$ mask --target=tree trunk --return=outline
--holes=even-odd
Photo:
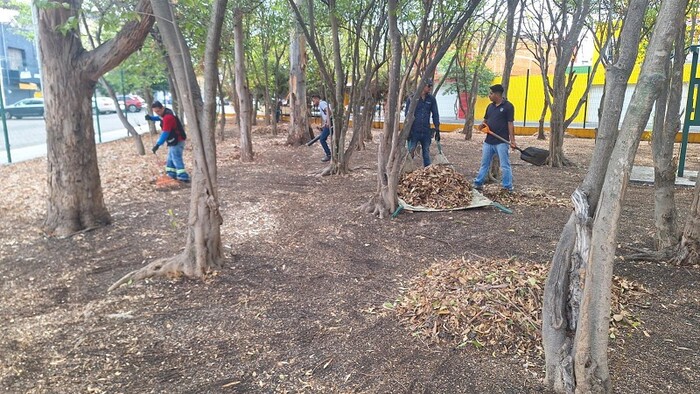
[[[150,106],[154,101],[154,99],[152,91],[150,88],[145,88],[144,91],[144,98],[146,101],[146,107],[144,110],[146,114],[151,115],[152,115],[152,110],[151,112]],[[157,134],[157,131],[155,126],[155,122],[147,122],[149,129],[149,134],[153,136]]]
[[[428,79],[434,75],[437,66],[462,29],[467,20],[471,18],[476,7],[480,4],[480,0],[470,0],[445,30],[433,44],[436,48],[435,53],[422,72],[423,76],[413,92],[412,98],[402,130],[399,132],[396,114],[400,112],[399,95],[401,88],[400,84],[401,52],[401,39],[397,19],[398,5],[396,0],[388,0],[389,18],[389,34],[391,50],[391,59],[389,75],[389,89],[388,98],[389,112],[380,144],[378,158],[378,185],[376,194],[363,206],[365,211],[383,217],[396,210],[398,206],[398,198],[397,191],[402,168],[407,156],[406,142],[414,119],[414,114],[420,92],[424,87]],[[414,54],[418,51],[419,45],[424,43],[429,34],[426,30],[421,28],[422,33],[417,38]],[[413,60],[406,63],[413,65]]]
[[[141,136],[135,129],[128,120],[124,112],[119,109],[117,111],[117,115],[120,121],[134,141],[137,154],[141,155],[145,155],[145,150]],[[102,86],[107,90],[108,94],[112,99],[118,108],[118,99],[114,90],[112,86],[103,78],[100,79]]]
[[[546,138],[544,127],[545,118],[548,108],[549,108],[547,99],[545,101],[544,106],[539,119],[538,124],[538,135],[537,139],[540,140],[545,140]]]
[[[521,4],[523,3],[522,0],[507,0],[507,15],[505,41],[505,58],[501,83],[504,88],[504,97],[508,97],[508,87],[520,35],[520,27],[522,23],[522,16],[524,8]],[[517,28],[515,25],[515,19],[519,4],[521,5]]]
[[[596,210],[609,160],[619,132],[619,122],[628,81],[636,60],[644,15],[648,4],[645,0],[632,0],[625,18],[625,23],[620,34],[620,50],[618,59],[607,71],[597,140],[585,179],[579,187],[580,191],[587,200],[588,218],[574,212],[563,229],[552,260],[552,266],[546,282],[543,306],[542,332],[546,369],[545,382],[549,388],[559,392],[574,392],[577,380],[574,374],[574,353],[573,342],[579,322],[579,313],[583,283],[581,277],[586,278],[582,266],[587,259],[586,252],[582,246],[586,244],[585,237],[589,239],[591,216]],[[578,203],[583,208],[585,204]]]
[[[612,392],[612,386],[608,365],[607,354],[613,260],[617,244],[617,231],[623,199],[640,137],[659,92],[670,50],[678,26],[682,26],[684,4],[663,2],[656,25],[635,91],[611,155],[603,156],[599,154],[609,148],[609,144],[601,148],[596,144],[588,175],[580,188],[594,186],[605,180],[600,188],[593,188],[590,194],[582,190],[576,193],[583,206],[588,206],[588,213],[582,212],[582,229],[574,238],[570,229],[574,220],[570,219],[562,234],[545,289],[542,330],[546,364],[546,383],[556,390],[563,392]],[[631,30],[639,29],[646,4],[631,4],[621,37],[625,44],[624,67],[630,67],[635,60],[626,56],[636,52],[637,41],[627,40],[639,34]],[[616,134],[618,124],[601,124],[600,132],[607,138]],[[585,265],[583,271],[571,262],[579,258]],[[589,224],[593,224],[589,242],[587,233]],[[592,173],[605,163],[607,169]],[[578,276],[572,279],[568,277],[570,272]],[[611,94],[606,94],[615,105]],[[594,218],[590,219],[590,212],[594,212]],[[599,201],[599,207],[592,203]],[[575,239],[576,247],[571,243]],[[594,175],[598,180],[591,180]]]
[[[564,134],[565,131],[564,122],[566,114],[566,104],[567,97],[565,83],[565,75],[558,75],[556,66],[553,85],[553,95],[550,119],[550,135],[549,148],[550,152],[549,163],[552,167],[562,167],[571,163],[565,158],[563,150]]]
[[[217,63],[221,33],[227,0],[218,0],[214,3],[206,43],[204,66],[204,93],[206,100],[203,101],[192,63],[190,53],[168,0],[152,0],[153,13],[157,18],[164,44],[171,58],[175,76],[180,82],[178,96],[188,118],[188,140],[193,145],[194,165],[191,188],[187,235],[184,251],[180,254],[169,258],[159,259],[142,268],[129,273],[110,287],[110,291],[118,287],[122,284],[155,276],[175,276],[182,275],[195,278],[204,277],[212,268],[221,266],[222,252],[220,229],[222,222],[219,209],[216,159],[216,145],[214,129],[216,119],[215,100],[218,71]]]
[[[234,46],[236,85],[239,101],[240,113],[237,114],[240,121],[240,150],[242,162],[249,162],[254,160],[253,148],[251,139],[252,133],[251,116],[251,107],[250,92],[247,84],[246,74],[245,59],[243,25],[243,10],[240,8],[234,8]]]
[[[673,159],[674,146],[676,133],[680,128],[680,112],[683,80],[682,76],[685,57],[685,29],[680,29],[675,41],[673,68],[670,73],[670,85],[665,83],[656,107],[656,114],[654,120],[654,128],[652,134],[652,151],[654,164],[655,188],[654,198],[655,208],[654,212],[656,229],[656,249],[660,251],[675,249],[678,244],[680,236],[675,198],[676,165]]]
[[[41,59],[45,102],[45,120],[47,136],[48,184],[47,216],[43,224],[43,230],[50,236],[66,237],[83,230],[96,228],[110,223],[111,219],[104,202],[98,168],[93,124],[91,98],[98,79],[140,47],[153,23],[153,18],[145,17],[138,21],[128,21],[116,36],[91,51],[86,51],[80,41],[80,33],[77,26],[66,32],[58,27],[70,26],[70,20],[76,20],[81,8],[81,2],[77,0],[67,0],[64,7],[43,7],[39,9],[39,46]],[[144,0],[138,4],[135,11],[143,15],[150,15],[149,3]]]
[[[302,145],[310,140],[311,136],[308,118],[307,103],[306,81],[305,76],[307,62],[306,49],[306,40],[298,21],[295,20],[294,28],[291,35],[290,52],[290,80],[289,84],[290,88],[289,100],[290,114],[290,124],[288,132],[287,144],[294,146]],[[297,4],[302,5],[304,0],[297,0]]]
[[[688,266],[700,264],[700,180],[696,180],[693,202],[688,217],[678,250],[674,258],[670,263],[682,266]]]

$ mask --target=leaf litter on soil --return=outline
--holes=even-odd
[[[414,335],[435,343],[461,347],[467,346],[495,348],[505,353],[514,352],[523,357],[542,356],[541,339],[541,318],[542,302],[548,266],[544,264],[522,262],[515,259],[478,261],[460,259],[451,261],[435,263],[420,275],[412,279],[395,302],[386,302],[383,307],[394,312],[399,319]],[[613,282],[613,288],[610,335],[614,340],[624,328],[638,328],[642,322],[630,311],[630,305],[647,292],[642,286],[630,280],[615,276]]]

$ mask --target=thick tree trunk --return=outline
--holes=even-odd
[[[86,51],[81,44],[78,27],[66,32],[58,27],[70,26],[70,20],[76,19],[81,8],[81,1],[69,0],[63,3],[66,7],[41,7],[38,14],[40,55],[42,59],[42,69],[45,103],[45,121],[47,134],[48,192],[47,216],[43,224],[44,231],[51,236],[69,236],[77,232],[102,226],[110,223],[111,219],[104,202],[97,162],[91,99],[97,81],[103,74],[116,66],[142,44],[153,22],[153,18],[145,17],[138,21],[127,22],[118,34],[92,51]],[[135,10],[148,16],[151,12],[147,1],[141,1]]]
[[[290,87],[289,99],[290,115],[290,124],[288,132],[287,144],[294,146],[302,145],[310,140],[311,136],[308,118],[306,83],[305,74],[307,62],[306,51],[306,40],[298,21],[295,21],[294,28],[291,33],[290,54],[290,79],[289,83]],[[297,0],[297,4],[302,4],[304,0]]]
[[[253,148],[251,139],[252,133],[251,116],[253,116],[251,107],[250,92],[246,81],[245,52],[243,44],[245,37],[243,33],[243,12],[241,8],[234,8],[234,46],[236,85],[236,89],[238,94],[240,111],[238,115],[240,122],[240,145],[241,161],[245,162],[249,162],[254,160]]]
[[[620,47],[619,58],[607,69],[605,86],[596,144],[585,179],[579,188],[582,195],[586,196],[588,204],[588,220],[573,213],[562,232],[552,260],[552,267],[545,286],[542,333],[546,367],[545,382],[549,388],[559,392],[574,392],[578,380],[573,372],[575,367],[573,340],[577,334],[582,290],[584,285],[585,271],[580,269],[588,258],[584,249],[576,247],[579,237],[589,237],[590,230],[582,231],[590,226],[591,216],[596,211],[607,168],[619,131],[619,122],[624,100],[624,93],[637,56],[643,18],[648,4],[645,0],[633,0],[630,4],[620,36]]]
[[[222,222],[219,210],[216,159],[216,146],[214,129],[216,119],[215,100],[218,72],[217,63],[221,33],[227,0],[217,0],[214,4],[206,44],[204,64],[204,94],[207,100],[203,100],[185,40],[180,30],[168,0],[152,0],[154,14],[157,18],[165,47],[171,55],[174,77],[181,81],[179,85],[179,96],[188,119],[188,141],[193,145],[194,165],[193,169],[187,232],[187,238],[184,251],[176,256],[157,260],[140,269],[131,272],[112,285],[109,290],[113,290],[122,284],[155,276],[185,276],[195,278],[204,277],[212,268],[221,266],[222,252],[220,229]]]
[[[654,129],[652,135],[652,152],[654,161],[655,187],[654,199],[655,205],[654,215],[655,217],[657,250],[661,251],[674,248],[678,245],[680,234],[675,199],[676,166],[673,157],[675,138],[676,134],[680,127],[680,112],[683,80],[682,76],[685,57],[685,29],[680,29],[675,41],[673,66],[670,73],[670,85],[665,83],[656,107],[656,114],[654,120]]]
[[[682,237],[675,257],[672,261],[673,264],[687,266],[700,264],[700,181],[696,180],[694,195],[693,201],[691,207]]]

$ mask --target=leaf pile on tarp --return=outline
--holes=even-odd
[[[410,329],[414,335],[438,343],[445,343],[459,347],[470,346],[496,348],[503,352],[515,352],[520,355],[542,354],[541,341],[541,314],[544,289],[548,266],[543,264],[521,262],[516,260],[474,261],[462,259],[434,264],[419,276],[412,279],[396,301],[384,303],[384,307],[396,313],[402,323]],[[610,321],[619,323],[611,325],[611,338],[615,337],[612,330],[622,328],[623,321],[635,322],[632,314],[623,308],[641,293],[633,289],[641,288],[629,280],[616,277],[613,284],[613,302]],[[637,327],[630,322],[629,326]]]
[[[472,187],[470,183],[463,175],[456,172],[451,166],[439,165],[431,165],[403,175],[399,184],[398,196],[411,205],[439,209],[445,209],[469,206],[472,199]]]

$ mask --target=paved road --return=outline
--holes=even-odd
[[[10,151],[13,162],[31,159],[37,157],[46,156],[46,135],[44,119],[35,117],[28,118],[7,120],[7,132],[10,145]],[[93,116],[96,142],[103,142],[110,141],[128,136],[126,130],[116,114]],[[140,134],[148,132],[148,128],[144,119],[144,111],[133,113],[127,113],[127,118]],[[0,163],[8,163],[4,133],[0,122]],[[100,133],[98,134],[97,123],[99,118]]]

